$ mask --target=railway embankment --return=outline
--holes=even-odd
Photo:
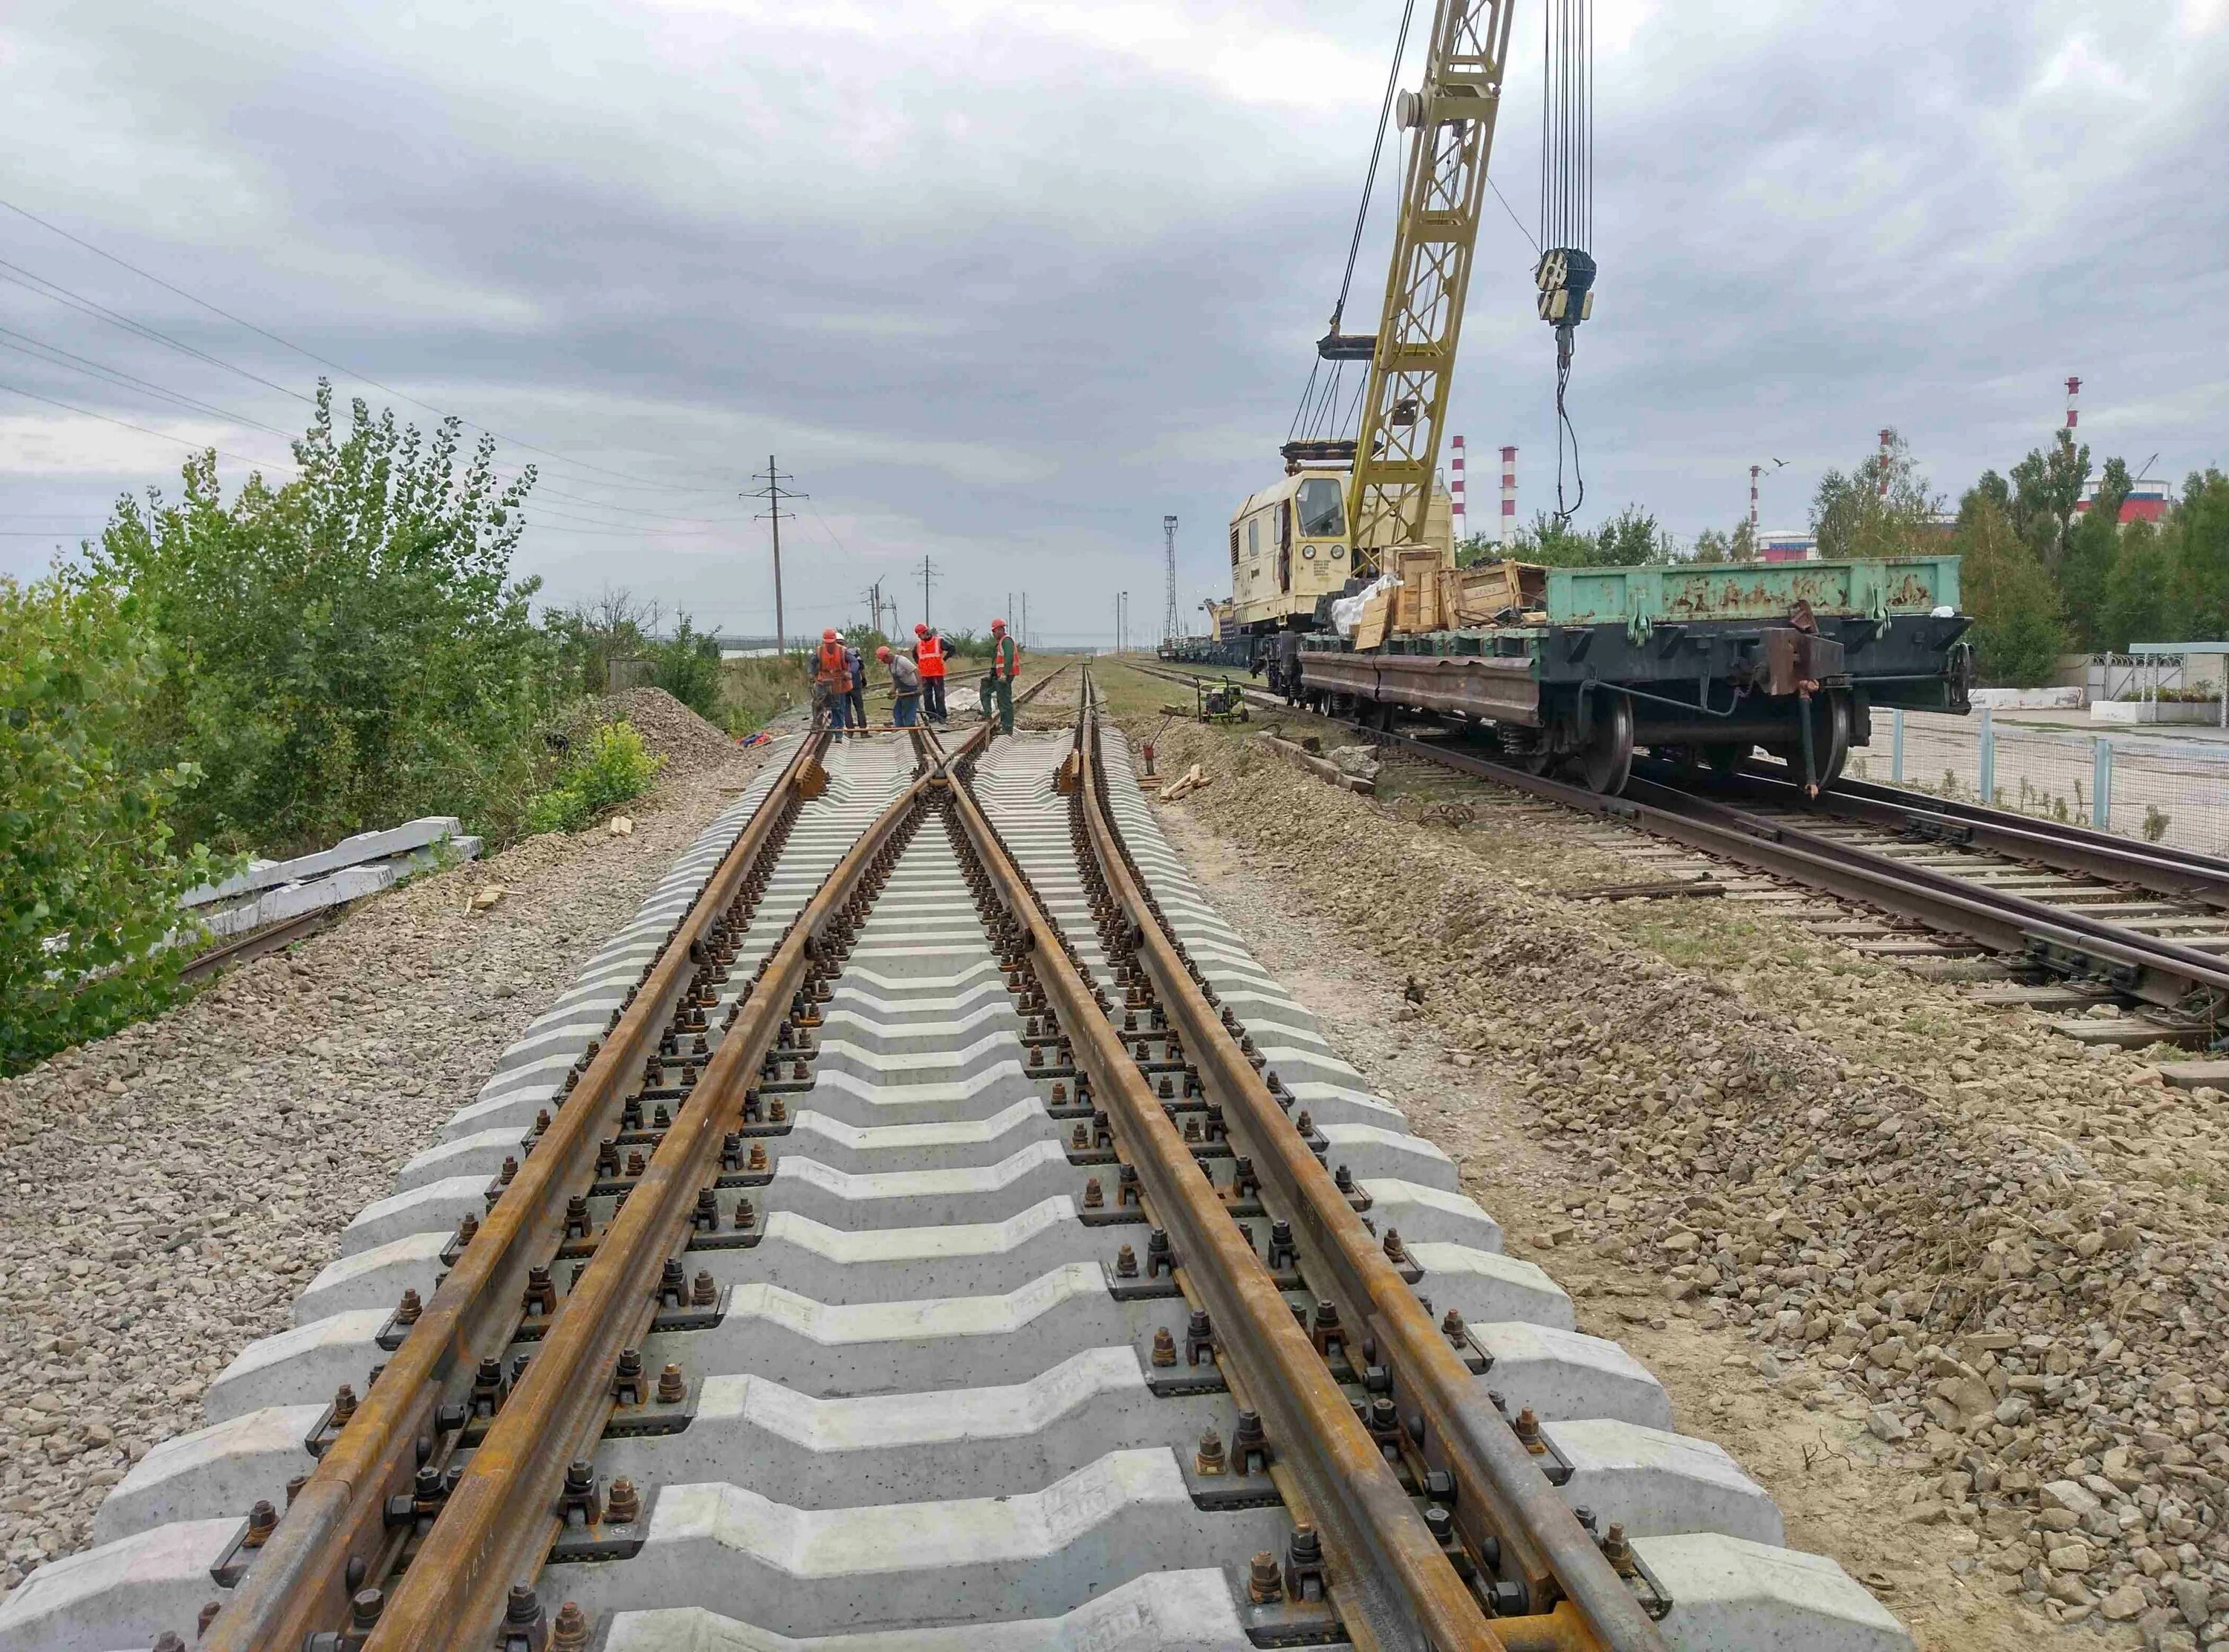
[[[455,1110],[473,1098],[497,1059],[667,873],[676,857],[761,764],[659,691],[635,691],[624,708],[669,762],[652,793],[629,806],[632,833],[549,834],[374,899],[336,929],[241,967],[168,1015],[55,1056],[0,1087],[0,1588],[13,1588],[32,1567],[84,1546],[101,1497],[155,1442],[199,1425],[202,1388],[244,1346],[286,1325],[292,1300],[337,1252],[338,1233]]]
[[[2228,1373],[2220,1334],[2229,1277],[2229,1137],[2216,1091],[2168,1089],[2147,1053],[2087,1047],[2051,1034],[2037,1015],[1981,1007],[1954,988],[1835,944],[1765,904],[1744,900],[1573,902],[1557,892],[1645,878],[1618,854],[1625,834],[1478,789],[1474,808],[1419,822],[1389,802],[1346,795],[1245,746],[1249,730],[1161,729],[1164,772],[1200,763],[1215,778],[1166,813],[1195,865],[1224,881],[1226,909],[1273,967],[1289,970],[1363,1068],[1401,1073],[1416,1127],[1463,1160],[1471,1193],[1508,1217],[1516,1241],[1576,1283],[1586,1329],[1623,1337],[1672,1383],[1681,1426],[1718,1437],[1789,1508],[1792,1539],[1840,1557],[1935,1646],[2015,1646],[2071,1624],[2168,1647],[2229,1639]]]

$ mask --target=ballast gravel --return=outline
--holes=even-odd
[[[286,1327],[293,1297],[336,1252],[337,1233],[476,1092],[503,1051],[635,909],[692,839],[745,784],[761,762],[675,702],[644,720],[651,745],[678,750],[656,788],[632,808],[633,832],[543,836],[375,899],[331,931],[231,973],[179,1009],[0,1083],[0,1591],[86,1541],[93,1512],[110,1486],[157,1440],[198,1425],[202,1388],[247,1342]],[[501,898],[476,907],[473,896],[497,887]]]
[[[1996,1595],[2037,1626],[2088,1623],[2168,1651],[2229,1641],[2229,1117],[2216,1091],[2174,1092],[2142,1055],[2075,1045],[2032,1015],[1976,1007],[1951,989],[1731,902],[1573,903],[1555,891],[1630,877],[1599,828],[1479,788],[1474,824],[1433,824],[1320,784],[1230,735],[1177,726],[1165,734],[1165,772],[1201,761],[1216,780],[1183,806],[1262,874],[1292,880],[1328,928],[1378,955],[1462,1069],[1487,1070],[1519,1097],[1571,1181],[1562,1210],[1520,1238],[1536,1251],[1580,1250],[1651,1283],[1618,1311],[1638,1327],[1678,1318],[1724,1335],[1727,1363],[1794,1405],[1840,1421],[1847,1450],[1902,1481],[1904,1518],[1925,1534],[1940,1587]]]

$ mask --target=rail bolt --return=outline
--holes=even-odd
[[[1263,1551],[1256,1553],[1250,1562],[1249,1576],[1249,1599],[1255,1604],[1273,1604],[1282,1598],[1283,1588],[1282,1573],[1272,1552]]]
[[[581,1608],[575,1602],[567,1601],[562,1604],[553,1623],[549,1652],[585,1652],[588,1639],[588,1622]]]
[[[1320,1537],[1313,1525],[1296,1525],[1288,1541],[1285,1582],[1288,1596],[1296,1601],[1326,1597],[1326,1578]]]

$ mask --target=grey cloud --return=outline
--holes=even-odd
[[[27,206],[332,358],[549,448],[702,490],[658,495],[558,462],[522,563],[565,598],[620,581],[741,631],[764,623],[765,530],[732,496],[771,446],[814,498],[787,539],[793,607],[833,616],[868,579],[935,557],[940,615],[985,614],[1026,586],[1041,633],[1104,636],[1117,589],[1158,622],[1160,515],[1182,517],[1185,602],[1220,586],[1222,522],[1269,476],[1339,275],[1395,15],[1389,5],[1287,12],[1141,8],[1093,13],[1095,39],[1056,13],[969,14],[943,34],[908,9],[883,33],[754,13],[573,6],[404,28],[393,8],[344,7],[306,31],[297,11],[108,4],[38,10],[0,24],[0,85],[36,73],[36,96],[0,99],[0,140],[40,163],[9,189]],[[2223,203],[2207,157],[2220,153],[2229,17],[2165,3],[2027,11],[1898,3],[1872,8],[1648,6],[1599,69],[1597,245],[1606,273],[1572,386],[1592,515],[1637,499],[1684,535],[1738,514],[1751,460],[1782,456],[1767,515],[1795,522],[1820,470],[1860,458],[1883,422],[1904,427],[1944,489],[2016,457],[2056,423],[2059,379],[2081,372],[2094,439],[2172,471],[2224,457]],[[1531,247],[1490,204],[1451,425],[1471,439],[1474,518],[1490,516],[1493,447],[1518,443],[1525,514],[1545,502],[1551,464],[1549,339],[1530,313]],[[291,385],[317,370],[16,221],[0,227],[5,256]],[[286,428],[300,406],[0,287],[0,321]],[[0,515],[100,514],[119,487],[175,477],[175,458],[149,473],[145,440],[106,431],[128,464],[69,479],[27,471],[0,445]],[[1521,10],[1494,174],[1528,222],[1537,152],[1537,13]],[[166,418],[146,399],[9,359],[0,379],[145,425]],[[721,521],[698,538],[626,536],[636,517],[577,500]],[[1369,325],[1383,290],[1383,213],[1362,256],[1349,324]],[[3,538],[0,567],[35,567],[45,547]],[[52,413],[0,396],[0,416]]]

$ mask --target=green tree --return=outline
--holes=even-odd
[[[1498,537],[1483,533],[1474,533],[1465,536],[1455,547],[1456,567],[1465,568],[1500,560],[1502,554],[1502,547]]]
[[[2103,648],[2106,590],[2119,554],[2119,514],[2133,484],[2124,461],[2117,458],[2107,460],[2091,507],[2070,528],[2056,573],[2074,642],[2086,651]]]
[[[2017,534],[1994,500],[1976,488],[1964,498],[1952,547],[1962,558],[1961,583],[1964,608],[1975,618],[1973,635],[1980,677],[1987,684],[2000,686],[2033,686],[2050,680],[2065,638],[2059,592],[2031,547]]]
[[[1635,504],[1629,504],[1596,532],[1596,564],[1603,566],[1635,566],[1673,560],[1671,537],[1661,528],[1655,517]]]
[[[2106,580],[2097,632],[2100,649],[2125,653],[2133,641],[2171,641],[2165,619],[2172,546],[2153,523],[2137,520],[2119,534],[2115,560]]]
[[[300,476],[277,490],[254,476],[228,503],[219,489],[213,453],[187,462],[180,500],[123,498],[90,561],[139,598],[157,640],[162,682],[137,737],[138,760],[151,770],[194,760],[207,775],[177,805],[181,830],[218,844],[280,852],[324,845],[349,834],[430,812],[454,812],[498,838],[517,830],[542,753],[536,735],[559,688],[554,640],[529,615],[536,581],[512,582],[509,573],[534,472],[504,486],[494,474],[492,438],[463,460],[458,421],[446,419],[428,437],[356,403],[345,433],[335,428],[331,386],[320,383],[312,426],[292,446]]]
[[[1849,474],[1830,469],[1821,479],[1812,506],[1812,525],[1821,559],[1886,558],[1921,554],[1932,547],[1934,515],[1942,509],[1942,496],[1930,492],[1905,439],[1892,430],[1887,432],[1886,453],[1872,453]]]
[[[229,872],[202,847],[178,855],[168,815],[195,775],[188,763],[144,768],[132,755],[139,726],[151,711],[159,681],[158,650],[137,599],[111,581],[67,571],[26,586],[0,575],[0,1074],[20,1071],[55,1050],[104,1034],[158,1008],[173,996],[182,951],[161,944],[180,924],[179,895]]]
[[[1738,522],[1729,537],[1728,560],[1735,562],[1750,562],[1757,560],[1758,551],[1757,532],[1745,516]]]
[[[2043,554],[2047,565],[2055,565],[2066,543],[2076,507],[2090,471],[2090,451],[2085,444],[2078,447],[2064,430],[2042,447],[2033,450],[2012,469],[2011,526]]]
[[[1717,564],[1731,560],[1731,541],[1728,534],[1714,528],[1705,528],[1697,534],[1693,549],[1693,560],[1699,563]]]
[[[658,608],[655,602],[636,599],[628,589],[607,585],[594,602],[583,602],[545,614],[544,624],[558,648],[564,679],[576,693],[601,695],[609,690],[613,663],[644,659],[658,627]]]
[[[649,642],[643,650],[651,664],[650,682],[709,720],[717,715],[722,689],[722,645],[718,635],[697,632],[691,614],[678,611],[671,637]]]
[[[2157,640],[2221,639],[2229,637],[2229,476],[2211,468],[2187,477],[2181,499],[2174,513],[2172,560],[2167,590],[2168,610],[2177,628],[2175,636]]]

